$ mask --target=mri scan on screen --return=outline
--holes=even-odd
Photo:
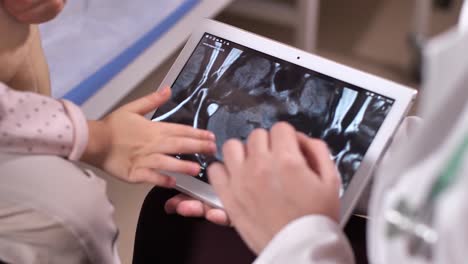
[[[153,117],[153,121],[176,122],[212,131],[216,134],[218,150],[215,156],[211,157],[200,154],[192,155],[176,155],[181,159],[188,159],[198,162],[202,169],[199,178],[207,183],[206,168],[212,161],[223,160],[221,149],[224,142],[231,138],[246,139],[251,131],[258,127],[268,129],[277,121],[287,121],[300,131],[314,138],[321,138],[327,142],[342,178],[343,188],[347,187],[394,102],[392,99],[373,93],[361,88],[302,67],[259,52],[206,33],[172,86],[172,99],[157,111]]]

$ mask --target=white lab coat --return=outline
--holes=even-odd
[[[420,116],[424,119],[409,118],[400,129],[394,140],[395,144],[389,151],[375,179],[370,205],[370,220],[368,224],[368,252],[370,262],[375,264],[398,263],[468,263],[468,226],[466,222],[468,214],[468,156],[468,56],[459,51],[465,49],[468,55],[468,31],[463,28],[468,26],[468,3],[465,2],[459,30],[454,30],[442,38],[446,45],[438,45],[427,53],[429,65],[426,73],[437,77],[433,79],[428,75],[421,96]],[[255,263],[290,263],[295,264],[318,263],[355,263],[350,245],[339,226],[324,216],[311,215],[293,221],[277,234],[259,256]],[[431,59],[432,53],[444,53],[437,59]],[[451,80],[447,87],[441,80]],[[445,77],[437,80],[438,72]]]

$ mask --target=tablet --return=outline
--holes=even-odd
[[[152,120],[184,124],[214,132],[216,136],[217,152],[215,156],[196,155],[176,155],[177,158],[199,162],[202,172],[196,177],[170,172],[165,173],[176,178],[177,189],[216,207],[223,207],[209,183],[205,170],[211,162],[223,160],[221,148],[224,142],[231,138],[246,140],[250,132],[256,128],[268,129],[277,121],[285,121],[311,137],[323,139],[328,145],[342,178],[341,199],[341,225],[345,224],[369,179],[376,164],[391,141],[392,136],[408,110],[416,94],[415,90],[374,76],[222,23],[205,20],[192,35],[159,88],[169,85],[173,88],[170,101],[155,111]]]

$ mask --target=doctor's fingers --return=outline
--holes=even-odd
[[[135,171],[137,172],[141,169],[151,169],[157,171],[166,171],[179,173],[186,174],[194,176],[200,172],[200,166],[198,163],[190,161],[180,160],[174,157],[169,156],[162,154],[150,154],[152,155],[138,157],[132,165],[131,174]],[[140,174],[135,174],[130,177],[138,177]]]
[[[164,208],[167,214],[172,214],[176,213],[185,217],[205,217],[205,209],[207,209],[204,204],[200,201],[188,196],[182,194],[178,194],[168,200],[165,204]]]
[[[186,125],[162,122],[154,122],[154,128],[158,134],[175,137],[185,137],[189,138],[209,140],[213,141],[215,140],[215,136],[213,132],[206,130],[194,128]]]
[[[215,162],[208,167],[208,176],[211,184],[216,193],[220,199],[225,209],[228,209],[232,207],[234,201],[234,194],[237,190],[233,184],[233,177],[236,177],[236,175],[231,175],[226,166],[218,162]]]
[[[285,122],[279,122],[272,127],[270,131],[270,142],[272,151],[277,154],[284,153],[293,154],[291,155],[296,155],[300,153],[299,144],[297,138],[297,134],[295,128],[289,124]]]
[[[254,129],[250,134],[247,140],[247,155],[250,159],[251,156],[258,156],[263,155],[269,152],[270,150],[269,135],[267,130],[263,129]]]
[[[231,222],[225,210],[219,209],[214,208],[209,210],[208,210],[205,217],[207,220],[213,223],[224,226],[232,226]]]
[[[214,162],[208,167],[207,172],[208,177],[211,184],[214,189],[219,196],[224,196],[230,188],[230,184],[231,176],[228,171],[225,165],[221,163],[217,162]]]
[[[177,194],[166,201],[164,208],[166,213],[169,214],[173,214],[177,213],[177,209],[180,203],[184,201],[191,200],[196,200],[184,194]],[[193,214],[189,216],[198,217],[199,217],[201,211],[197,211]]]
[[[216,145],[214,141],[208,140],[197,139],[181,137],[169,137],[164,139],[157,141],[148,146],[147,150],[153,153],[176,154],[192,154],[196,153],[213,154],[216,152]]]
[[[223,156],[223,161],[226,168],[229,174],[237,174],[244,167],[245,163],[247,157],[246,148],[244,144],[239,140],[235,139],[228,139],[224,144],[222,148]]]
[[[216,224],[225,226],[231,224],[224,210],[210,207],[202,202],[184,194],[178,194],[168,200],[165,204],[165,209],[166,213],[171,214],[177,213],[178,214],[187,217],[203,217],[207,219],[207,220]]]
[[[301,133],[298,133],[298,138],[301,149],[306,159],[309,166],[319,177],[323,182],[331,184],[335,186],[340,186],[341,182],[338,171],[334,162],[331,158],[331,154],[327,145],[324,141],[317,139],[310,138],[305,135]]]
[[[216,193],[220,199],[222,203],[224,208],[229,212],[231,212],[228,210],[234,207],[238,207],[239,201],[238,196],[241,196],[241,200],[245,199],[242,194],[246,193],[246,189],[250,189],[252,188],[247,181],[243,179],[244,174],[246,174],[246,170],[239,170],[231,172],[227,166],[218,162],[215,162],[208,167],[208,176],[211,184]]]

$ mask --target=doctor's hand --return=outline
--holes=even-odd
[[[252,132],[244,146],[239,140],[230,140],[223,146],[224,165],[217,163],[210,166],[208,170],[210,181],[221,200],[233,226],[237,229],[243,239],[252,250],[259,254],[280,230],[292,221],[306,215],[324,215],[335,221],[339,220],[339,195],[340,179],[334,163],[330,158],[330,154],[326,144],[319,140],[309,138],[302,134],[296,133],[293,127],[285,123],[278,123],[269,131],[258,129]]]
[[[216,151],[215,137],[213,133],[188,126],[177,124],[161,122],[153,122],[142,116],[151,112],[166,102],[170,97],[171,93],[168,87],[127,104],[116,110],[100,121],[88,121],[89,135],[88,145],[81,160],[97,167],[122,180],[132,183],[147,183],[170,188],[175,186],[175,179],[160,173],[160,170],[172,171],[196,176],[200,171],[200,165],[195,162],[179,160],[171,155],[182,153],[187,154],[199,153],[212,154]]]
[[[46,22],[54,18],[61,12],[64,7],[66,0],[3,0],[4,9],[20,22],[30,24],[37,24]]]
[[[185,217],[203,217],[207,219],[207,220],[216,224],[226,226],[230,225],[230,221],[225,211],[221,209],[213,208],[194,198],[188,196],[184,194],[178,194],[168,200],[165,204],[165,209],[166,213],[171,214],[178,214]]]

